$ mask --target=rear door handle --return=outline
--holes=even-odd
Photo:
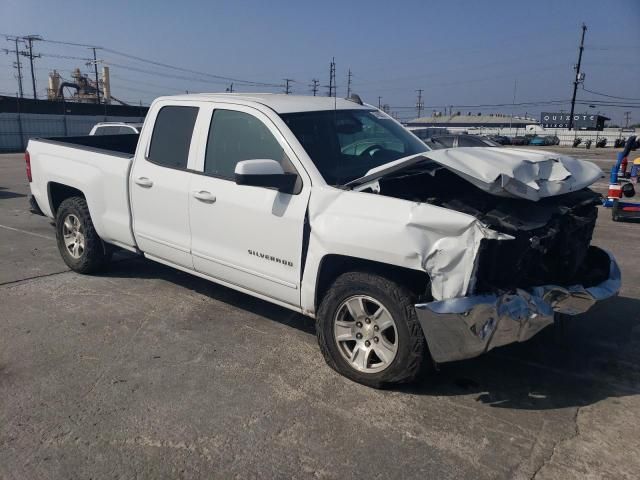
[[[138,177],[134,179],[134,180],[136,184],[145,188],[149,188],[153,186],[153,181],[149,179],[146,177]]]
[[[200,191],[195,191],[192,193],[194,198],[206,203],[213,203],[216,201],[216,197],[209,192],[207,191],[202,190]]]

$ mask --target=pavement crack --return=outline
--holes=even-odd
[[[66,270],[39,275],[38,275],[21,279],[8,281],[6,282],[0,283],[0,287],[17,284],[30,281],[53,276],[69,272],[72,271],[69,269],[64,269]]]
[[[543,460],[543,461],[533,473],[530,478],[530,480],[535,480],[537,476],[543,468],[551,463],[556,455],[559,445],[569,442],[576,438],[580,435],[580,431],[578,422],[578,418],[582,407],[577,407],[573,418],[574,430],[570,435],[564,438],[559,439],[555,441],[551,449],[547,458]]]

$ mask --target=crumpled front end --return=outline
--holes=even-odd
[[[499,346],[528,340],[545,327],[553,323],[555,314],[577,315],[590,309],[596,302],[616,295],[621,285],[621,273],[614,256],[592,245],[591,252],[592,261],[602,264],[608,262],[608,277],[590,286],[577,284],[566,287],[554,285],[547,285],[501,292],[454,298],[416,305],[416,311],[433,359],[439,363],[475,357]],[[595,269],[604,265],[593,265]]]

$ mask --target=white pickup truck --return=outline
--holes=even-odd
[[[504,148],[462,148],[433,151],[389,116],[355,98],[347,99],[260,94],[201,94],[159,98],[152,104],[140,134],[30,140],[26,155],[27,171],[34,203],[45,215],[55,220],[58,247],[65,262],[76,272],[89,273],[105,267],[115,246],[316,318],[319,346],[329,366],[357,382],[376,387],[409,380],[436,363],[473,357],[503,344],[526,340],[554,321],[555,314],[581,314],[597,301],[617,294],[621,276],[613,256],[590,244],[600,197],[587,188],[602,174],[596,165],[557,154]]]

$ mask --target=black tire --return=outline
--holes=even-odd
[[[415,311],[415,296],[407,289],[394,281],[373,273],[363,272],[348,272],[338,277],[322,300],[318,310],[316,330],[318,342],[322,353],[328,365],[339,373],[356,382],[375,388],[384,388],[395,384],[413,381],[433,365],[424,336]],[[389,311],[396,325],[398,346],[396,355],[392,362],[382,371],[371,373],[362,372],[354,368],[342,355],[334,335],[334,321],[338,310],[345,300],[355,295],[364,295],[376,299]]]
[[[111,249],[104,243],[95,230],[85,198],[79,197],[71,197],[64,200],[60,205],[56,214],[56,234],[58,249],[65,263],[74,271],[85,274],[97,272],[104,269],[108,265],[111,254]],[[79,220],[84,236],[84,249],[78,259],[74,258],[65,245],[63,234],[64,221],[69,215],[73,215]]]

